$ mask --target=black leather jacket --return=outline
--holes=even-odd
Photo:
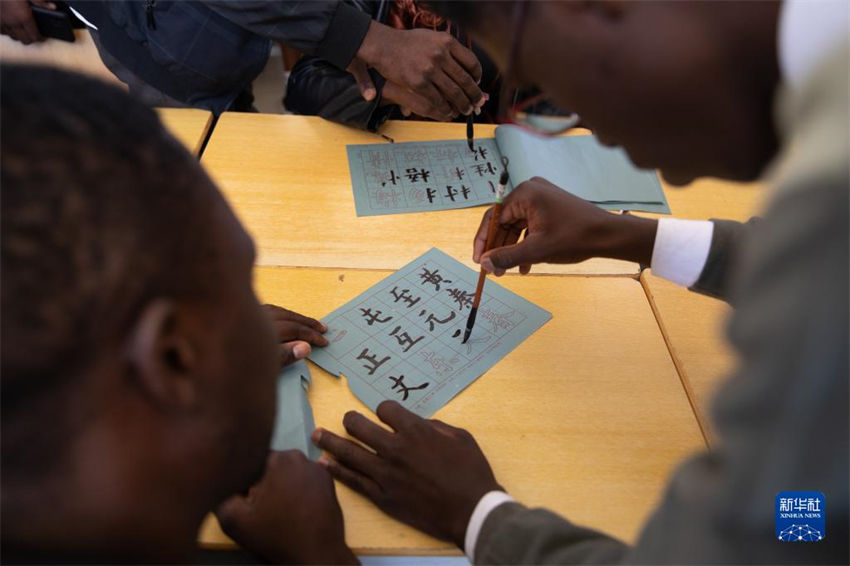
[[[320,57],[304,55],[290,72],[284,104],[287,109],[296,114],[317,115],[329,120],[358,128],[375,132],[381,124],[389,118],[396,106],[381,106],[382,92],[385,80],[380,74],[370,69],[370,73],[377,89],[377,96],[371,101],[364,100],[353,77],[347,72],[341,71]],[[384,23],[392,0],[349,0],[349,4],[368,14],[375,20]]]
[[[314,115],[349,126],[374,132],[389,118],[404,118],[397,105],[381,106],[382,90],[386,81],[378,72],[370,70],[378,94],[373,101],[364,101],[354,79],[349,73],[340,70],[318,56],[303,56],[290,72],[284,106],[295,114]],[[348,3],[368,14],[376,21],[385,23],[392,0],[348,0]],[[474,49],[482,65],[483,73],[482,88],[490,88],[499,72],[480,50]],[[493,91],[487,107],[495,108]]]

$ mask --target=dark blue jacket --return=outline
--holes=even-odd
[[[243,0],[172,1],[162,0],[88,1],[73,0],[69,3],[97,27],[103,48],[127,68],[153,87],[176,99],[195,107],[206,108],[217,114],[227,109],[239,93],[243,91],[262,70],[268,58],[272,41],[279,41],[301,51],[318,55],[344,70],[355,55],[368,29],[371,17],[346,3],[335,1],[265,1]]]

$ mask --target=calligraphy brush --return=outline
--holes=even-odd
[[[475,109],[474,107],[467,118],[467,123],[466,132],[468,147],[471,152],[474,151],[473,144],[473,129]],[[467,47],[471,52],[472,48],[472,42],[471,38],[467,34],[466,41]]]
[[[509,178],[507,168],[508,159],[503,156],[502,161],[504,168],[500,176],[499,183],[495,197],[495,201],[488,227],[485,245],[482,254],[490,249],[492,245],[497,231],[496,227],[501,211],[503,198]],[[483,290],[484,283],[486,278],[487,271],[482,267],[479,276],[473,303],[466,326],[462,342],[464,345],[468,340],[474,325]]]

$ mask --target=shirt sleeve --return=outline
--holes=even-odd
[[[713,235],[714,225],[711,221],[705,221],[670,219],[659,219],[651,262],[652,273],[681,286],[690,287],[696,283],[702,272],[708,257]]]
[[[255,34],[286,45],[303,52],[316,55],[328,61],[341,70],[345,70],[358,51],[372,20],[371,15],[343,2],[328,0],[304,2],[272,2],[256,0],[207,0],[205,5],[230,21]]]
[[[317,55],[327,60],[341,70],[345,70],[354,58],[360,47],[368,31],[372,19],[370,15],[359,10],[355,7],[344,3],[340,3],[331,21],[327,31],[316,51]]]
[[[507,502],[511,502],[515,501],[513,497],[502,491],[490,491],[481,498],[474,509],[467,526],[464,542],[464,550],[471,563],[474,563],[474,552],[479,535],[482,527],[489,514],[497,507]]]

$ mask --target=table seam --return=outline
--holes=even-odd
[[[661,314],[653,297],[643,273],[637,278],[648,302],[669,354],[678,375],[681,384],[690,405],[704,441],[710,452],[712,449],[713,441],[705,418],[701,410],[696,402],[696,398],[680,359],[675,353],[668,333],[662,319]]]

